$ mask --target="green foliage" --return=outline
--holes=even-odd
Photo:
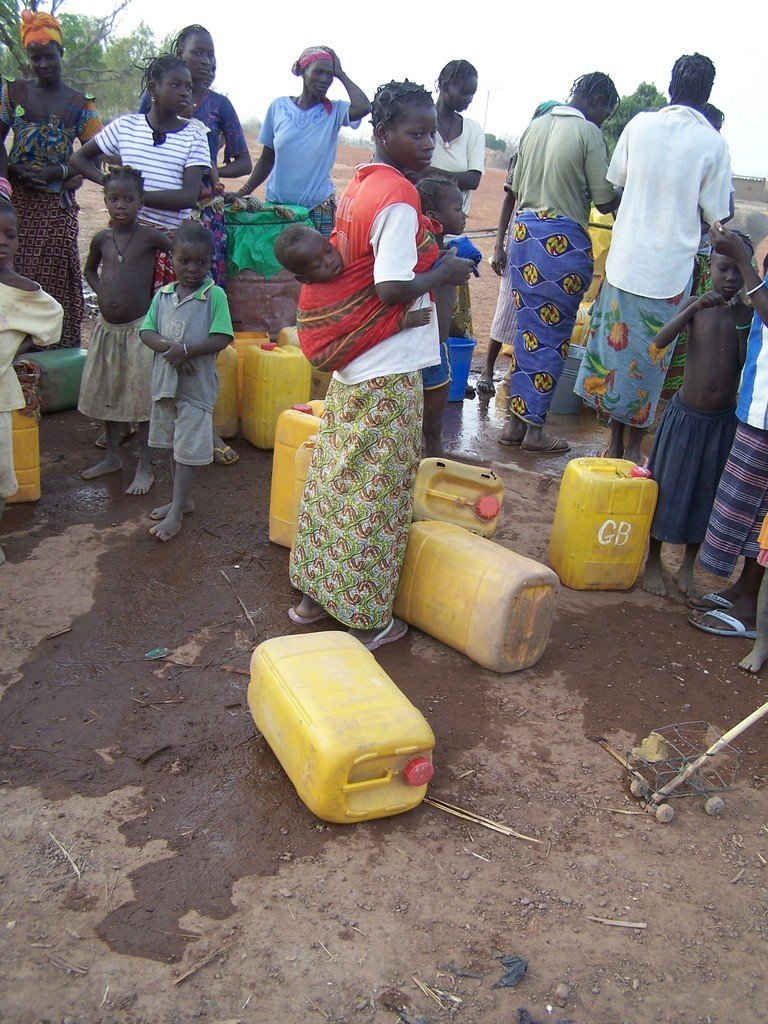
[[[504,153],[507,148],[507,142],[503,139],[497,137],[491,133],[485,133],[485,145],[487,149],[495,152]]]
[[[616,113],[607,121],[603,124],[602,129],[608,148],[609,156],[613,154],[617,142],[624,128],[637,113],[657,110],[666,105],[669,101],[653,84],[642,82],[631,95],[621,97],[620,105]]]

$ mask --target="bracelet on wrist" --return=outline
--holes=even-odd
[[[64,182],[68,175],[68,166],[65,164],[61,164],[62,182]]]
[[[186,343],[182,342],[182,346],[184,353],[187,358],[189,358],[188,348],[187,347]]]
[[[766,285],[766,281],[764,280],[757,285],[751,289],[747,291],[745,295],[750,296]]]

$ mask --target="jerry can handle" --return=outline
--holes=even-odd
[[[426,488],[426,494],[432,497],[442,499],[455,504],[459,508],[466,506],[469,503],[463,498],[454,494],[444,492],[431,488]]]
[[[388,785],[392,778],[393,773],[391,769],[387,769],[382,777],[356,782],[348,782],[341,787],[342,791],[346,793],[381,787]]]

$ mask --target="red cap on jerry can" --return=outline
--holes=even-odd
[[[496,518],[500,510],[500,504],[497,498],[492,495],[483,495],[476,500],[474,506],[475,513],[479,518],[487,521]]]
[[[311,405],[304,403],[294,404],[291,408],[295,411],[310,415],[313,415],[313,410]]]
[[[273,342],[261,343],[261,349],[266,351],[270,351],[274,350],[278,346]]]
[[[422,755],[418,755],[411,758],[404,766],[402,771],[405,781],[412,786],[423,786],[430,782],[434,774],[434,767],[431,761],[426,757]]]

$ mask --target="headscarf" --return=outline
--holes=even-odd
[[[302,72],[310,65],[315,62],[321,60],[329,60],[333,65],[333,55],[326,49],[320,46],[315,46],[304,49],[292,67],[292,73],[297,76],[301,76]]]
[[[20,32],[22,44],[24,48],[31,44],[45,45],[52,41],[62,47],[63,43],[61,24],[56,18],[44,11],[33,11],[24,9],[21,13],[21,23]]]
[[[534,120],[542,116],[550,111],[555,107],[561,105],[561,101],[557,100],[547,100],[539,104],[536,108],[533,114],[533,118]]]

